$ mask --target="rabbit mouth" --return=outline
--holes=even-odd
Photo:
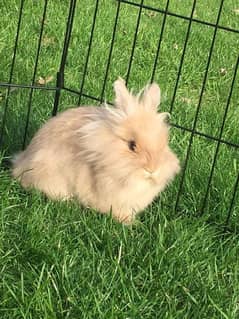
[[[151,171],[147,169],[144,169],[144,175],[146,179],[154,183],[154,184],[158,184],[157,183],[159,176],[159,170],[155,171]]]

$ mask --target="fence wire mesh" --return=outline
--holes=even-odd
[[[239,199],[238,191],[239,175],[239,161],[238,157],[239,141],[239,92],[238,88],[239,38],[238,8],[223,0],[213,0],[206,11],[204,1],[137,0],[133,1],[125,0],[65,1],[56,6],[53,0],[37,1],[22,1],[16,1],[11,11],[11,22],[9,26],[6,22],[10,4],[2,5],[2,34],[6,31],[9,36],[4,38],[5,46],[1,53],[0,89],[0,147],[6,156],[25,147],[36,130],[46,119],[71,105],[101,103],[105,100],[112,102],[112,83],[119,75],[125,78],[128,86],[140,88],[148,81],[162,83],[163,100],[161,107],[172,114],[172,144],[180,156],[183,168],[175,186],[170,188],[162,198],[166,205],[181,213],[206,213],[227,222],[238,219]]]

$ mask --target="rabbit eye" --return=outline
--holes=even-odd
[[[134,140],[130,140],[129,142],[128,140],[128,146],[131,151],[135,151],[136,147],[136,142]]]

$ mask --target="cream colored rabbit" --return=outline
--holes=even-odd
[[[141,95],[134,96],[128,91],[123,80],[119,78],[114,84],[116,97],[115,102],[115,107],[104,106],[100,107],[87,106],[67,110],[48,121],[37,133],[25,151],[17,155],[13,163],[13,176],[17,178],[24,187],[33,187],[42,191],[52,199],[68,199],[76,196],[84,205],[92,207],[104,214],[112,211],[112,215],[118,220],[125,223],[131,223],[134,219],[136,214],[144,209],[166,186],[180,170],[178,159],[168,146],[168,140],[169,128],[165,120],[167,113],[157,113],[157,107],[160,102],[160,90],[157,84],[152,84],[146,87]]]

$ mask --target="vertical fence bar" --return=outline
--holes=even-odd
[[[212,40],[207,63],[205,72],[202,85],[201,91],[198,104],[197,107],[193,125],[192,132],[190,136],[189,143],[187,150],[185,161],[182,171],[181,178],[178,191],[177,194],[175,206],[175,211],[179,210],[178,209],[179,201],[182,191],[183,184],[184,182],[187,165],[189,160],[189,156],[191,151],[191,149],[193,142],[194,133],[196,129],[197,122],[204,92],[207,80],[209,68],[213,51],[216,37],[218,28],[217,27],[219,23],[220,18],[223,6],[224,0],[222,0],[220,4],[220,5],[217,17],[216,26],[215,26]]]
[[[86,74],[88,66],[89,59],[92,45],[94,32],[96,20],[98,9],[99,4],[99,0],[96,0],[96,2],[94,14],[92,24],[91,33],[88,48],[86,59],[84,67],[82,79],[79,96],[78,103],[78,105],[80,105],[85,81]]]
[[[115,21],[113,29],[112,38],[109,52],[106,69],[101,93],[100,98],[101,103],[103,102],[103,98],[104,94],[109,71],[111,60],[113,49],[115,38],[117,27],[119,15],[121,2],[119,1],[117,1],[117,8],[116,12]]]
[[[8,83],[9,85],[7,89],[6,100],[4,111],[2,119],[2,123],[0,133],[0,148],[1,148],[3,144],[3,140],[4,130],[6,124],[7,112],[9,105],[9,97],[11,88],[10,84],[12,83],[13,73],[15,65],[16,56],[18,44],[19,37],[22,19],[22,16],[24,4],[24,0],[21,0],[21,2],[19,12],[17,28],[14,46],[13,52],[13,56],[11,65],[9,79]]]
[[[139,26],[140,24],[141,17],[143,6],[144,0],[141,0],[140,7],[139,6],[139,11],[137,19],[136,28],[134,36],[133,44],[132,46],[130,58],[129,63],[128,69],[126,77],[126,86],[128,83],[129,77],[132,65],[134,53],[136,45],[137,38]]]
[[[162,23],[159,39],[158,46],[157,45],[157,50],[153,67],[153,69],[150,81],[152,83],[154,79],[157,66],[159,55],[161,47],[162,40],[165,26],[166,22],[167,14],[170,0],[167,0],[166,7],[165,5],[165,10]]]
[[[32,80],[31,85],[32,86],[34,85],[36,77],[38,64],[40,54],[42,37],[44,28],[44,25],[46,17],[46,13],[48,2],[48,0],[45,0],[45,1],[42,18],[40,31],[37,50],[36,56],[35,63]],[[30,91],[27,109],[26,123],[25,126],[23,142],[22,147],[24,149],[26,145],[26,141],[27,133],[29,125],[30,115],[32,106],[33,88],[31,88]]]
[[[211,170],[210,175],[208,181],[207,187],[204,199],[203,199],[201,211],[200,215],[202,215],[204,211],[209,193],[210,187],[212,180],[216,163],[218,155],[221,142],[220,140],[221,140],[225,124],[225,123],[229,108],[232,94],[234,87],[234,85],[236,78],[239,62],[239,56],[238,56],[236,64],[230,89],[226,105],[225,111],[223,117],[222,124],[220,130],[219,136],[219,140],[217,143]]]
[[[233,190],[230,207],[228,211],[228,213],[225,224],[225,230],[227,226],[228,226],[230,218],[231,218],[232,210],[235,202],[236,194],[238,189],[239,183],[239,172],[237,176],[237,177]]]
[[[53,108],[52,112],[52,116],[54,116],[57,114],[59,103],[61,91],[64,87],[64,72],[67,58],[68,50],[70,42],[72,30],[75,11],[76,4],[76,0],[71,0],[70,4],[69,9],[68,17],[66,27],[64,42],[63,50],[61,60],[59,71],[57,73],[57,78],[56,85],[57,89],[56,89]]]
[[[177,91],[180,78],[183,64],[186,51],[189,38],[191,30],[192,21],[194,12],[195,10],[196,4],[196,0],[194,0],[190,16],[190,18],[188,26],[185,40],[182,54],[180,62],[179,68],[175,85],[172,99],[170,108],[169,113],[172,113],[175,100],[176,94]]]

